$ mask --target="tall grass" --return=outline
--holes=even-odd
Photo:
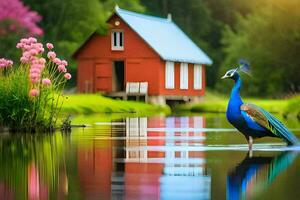
[[[24,125],[28,123],[30,116],[31,102],[28,96],[29,87],[28,82],[28,77],[24,74],[27,74],[27,70],[23,67],[17,70],[10,69],[6,74],[6,76],[0,75],[0,121],[2,125],[9,127],[12,129],[17,129],[23,127],[30,128]]]
[[[66,81],[71,78],[70,74],[66,73],[66,68],[67,62],[59,60],[53,51],[49,51],[47,61],[43,56],[44,49],[42,44],[37,42],[35,38],[28,38],[17,44],[22,50],[21,65],[16,67],[8,66],[0,67],[0,126],[8,127],[12,132],[46,132],[54,130],[62,106],[61,95],[63,89]],[[49,50],[54,47],[51,43]]]

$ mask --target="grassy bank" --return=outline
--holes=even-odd
[[[105,113],[109,114],[110,113],[136,113],[140,115],[148,115],[152,113],[156,113],[160,112],[169,113],[171,109],[167,106],[158,106],[144,103],[140,102],[116,100],[99,95],[95,94],[73,94],[71,95],[67,95],[64,101],[62,109],[62,113],[75,114],[86,114]]]
[[[267,99],[245,98],[243,100],[244,102],[251,103],[255,104],[273,113],[278,113],[282,114],[289,115],[291,114],[296,115],[300,113],[300,96],[299,96],[289,99],[279,99],[281,100]],[[205,97],[203,101],[201,103],[193,104],[180,105],[176,107],[176,111],[183,112],[214,112],[218,113],[222,112],[226,112],[228,100],[229,100],[229,96],[208,92]]]
[[[300,121],[300,95],[294,97],[290,99],[289,99],[286,107],[284,111],[284,115],[290,117],[297,117]]]

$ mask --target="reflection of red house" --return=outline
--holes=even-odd
[[[78,62],[77,81],[77,88],[79,92],[102,92],[107,93],[125,91],[126,82],[148,82],[148,88],[149,100],[153,102],[162,103],[167,99],[194,99],[198,96],[204,95],[205,89],[205,65],[213,63],[209,57],[184,34],[171,19],[166,19],[144,15],[116,8],[114,14],[108,19],[109,29],[109,34],[105,35],[92,34],[88,39],[77,51],[74,56]]]
[[[126,150],[125,179],[124,179],[126,199],[138,199],[142,198],[149,199],[158,199],[168,193],[168,189],[162,190],[162,185],[165,181],[169,181],[171,177],[178,176],[193,177],[193,179],[200,175],[204,175],[205,155],[203,152],[195,150],[184,150],[186,145],[191,146],[195,145],[200,146],[204,144],[205,138],[205,133],[200,131],[200,129],[205,127],[205,120],[203,117],[175,118],[169,118],[159,117],[149,119],[145,125],[141,124],[142,120],[136,120],[137,124],[126,124],[133,127],[135,131],[133,138],[130,131],[125,134],[129,137],[126,144]],[[145,136],[143,129],[148,128],[147,134]],[[137,131],[140,138],[136,141]],[[132,118],[129,122],[135,122]],[[192,162],[193,167],[189,167]],[[210,187],[209,182],[206,187]],[[177,146],[180,148],[171,148]]]
[[[100,143],[94,142],[92,147],[84,147],[78,149],[78,169],[79,175],[80,185],[82,189],[82,193],[84,194],[84,199],[111,199],[111,184],[112,162],[112,151],[110,145],[106,145],[102,148]]]
[[[177,183],[179,177],[183,177],[187,182],[191,181],[197,184],[190,189],[191,193],[203,194],[202,190],[204,187],[205,195],[210,194],[210,177],[205,175],[205,154],[192,147],[198,147],[204,144],[205,138],[205,133],[200,130],[205,127],[205,120],[203,117],[173,118],[156,117],[152,118],[130,118],[126,119],[126,130],[122,133],[117,133],[118,137],[122,136],[126,140],[95,140],[92,147],[84,147],[78,149],[78,172],[80,179],[80,183],[85,199],[116,199],[119,197],[125,197],[125,199],[158,199],[163,196],[167,198],[170,194],[170,182]],[[182,183],[178,182],[178,186],[182,188],[185,193],[186,181],[182,187]],[[171,187],[176,189],[176,186]],[[199,188],[192,188],[197,186]]]

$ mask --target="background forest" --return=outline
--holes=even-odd
[[[12,58],[17,62],[18,51],[14,48],[20,37],[32,35],[40,37],[41,40],[53,42],[59,55],[71,62],[73,77],[76,77],[76,63],[72,59],[72,54],[86,39],[92,33],[96,31],[100,34],[105,34],[107,29],[105,22],[117,3],[121,8],[157,16],[164,17],[171,12],[173,21],[179,25],[213,60],[214,64],[207,68],[207,85],[212,89],[224,92],[230,88],[224,85],[231,83],[219,81],[222,74],[229,69],[235,67],[239,58],[246,58],[252,65],[252,77],[244,79],[246,83],[242,91],[251,96],[265,96],[280,97],[300,92],[300,59],[299,55],[300,49],[300,0],[253,0],[249,1],[243,0],[90,0],[86,1],[80,0],[0,0],[0,57]],[[74,82],[69,86],[76,86]]]

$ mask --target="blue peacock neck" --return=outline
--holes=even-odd
[[[239,118],[241,114],[241,112],[240,108],[243,103],[239,93],[240,89],[242,83],[239,74],[236,73],[233,78],[235,82],[235,84],[233,88],[232,89],[230,99],[228,103],[227,111],[226,114],[229,121],[232,122],[237,120],[237,118]]]

